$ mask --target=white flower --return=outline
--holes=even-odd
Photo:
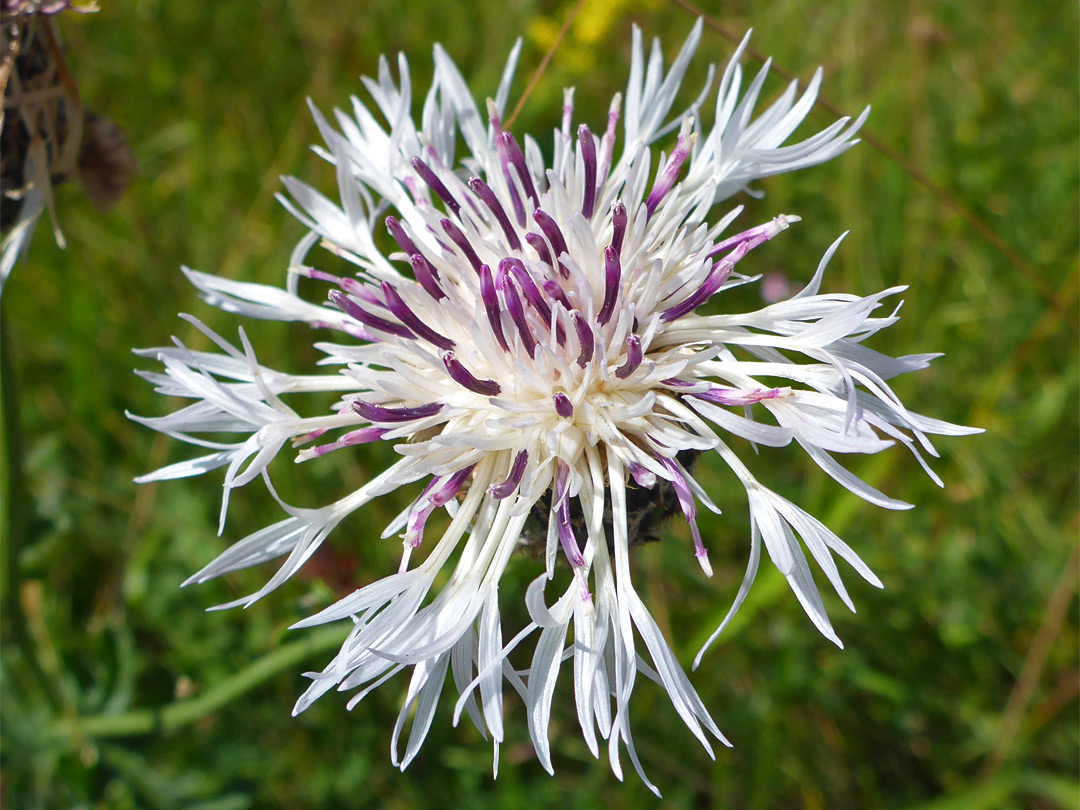
[[[577,711],[585,741],[595,756],[606,738],[611,766],[620,779],[622,745],[646,783],[631,735],[630,698],[639,673],[661,684],[689,729],[711,753],[709,735],[727,745],[631,582],[629,511],[642,492],[660,487],[689,523],[699,564],[710,574],[706,542],[696,527],[697,504],[719,511],[691,475],[688,458],[715,450],[745,486],[751,514],[750,563],[731,612],[746,598],[764,546],[816,626],[838,645],[806,561],[805,547],[850,607],[832,555],[836,553],[875,587],[881,584],[851,549],[814,518],[763,486],[732,450],[731,435],[770,447],[797,441],[824,471],[857,495],[887,508],[908,508],[864,484],[835,461],[833,453],[876,453],[899,440],[915,454],[934,451],[926,435],[972,432],[909,412],[889,388],[889,378],[925,367],[933,356],[886,357],[862,344],[897,318],[875,313],[900,287],[867,297],[819,293],[822,275],[840,240],[829,248],[808,285],[795,297],[750,313],[696,314],[713,296],[756,279],[738,272],[744,257],[798,220],[788,216],[724,237],[739,208],[710,225],[713,206],[760,177],[809,166],[846,151],[864,118],[844,120],[796,145],[783,145],[813,103],[821,73],[797,102],[794,83],[760,118],[750,120],[764,69],[740,101],[739,51],[721,78],[714,128],[706,133],[698,118],[707,90],[680,116],[669,113],[701,31],[700,21],[666,73],[658,43],[646,62],[636,28],[619,158],[614,153],[622,106],[616,95],[599,138],[583,124],[574,129],[570,90],[549,167],[532,137],[521,143],[500,125],[518,52],[515,47],[484,122],[454,62],[436,45],[434,85],[426,96],[420,127],[410,117],[411,91],[406,61],[399,59],[399,85],[383,59],[377,80],[363,80],[387,126],[355,98],[351,116],[335,110],[336,129],[315,110],[326,148],[320,153],[337,168],[340,205],[291,178],[286,205],[311,231],[295,251],[286,290],[185,271],[209,302],[240,315],[309,323],[336,332],[341,342],[316,343],[336,373],[296,377],[263,367],[241,332],[242,352],[196,322],[224,354],[193,352],[181,346],[146,351],[164,362],[166,373],[147,375],[163,393],[191,398],[194,404],[144,424],[210,450],[206,456],[160,469],[143,480],[179,477],[225,467],[225,493],[259,476],[290,439],[303,462],[365,442],[391,442],[400,459],[376,479],[334,504],[316,509],[286,508],[289,517],[239,542],[191,579],[197,581],[288,554],[268,586],[235,604],[250,604],[293,574],[344,516],[396,487],[424,479],[423,492],[383,533],[404,537],[400,567],[296,626],[351,619],[349,638],[296,704],[298,713],[328,690],[359,690],[350,706],[400,670],[412,672],[394,734],[393,763],[406,767],[426,736],[448,670],[460,694],[454,717],[465,711],[497,747],[503,739],[503,684],[508,682],[526,702],[531,738],[543,767],[552,771],[548,730],[554,687],[564,661],[572,659]],[[545,564],[524,596],[531,622],[507,642],[500,619],[500,580],[525,535],[539,537]],[[303,264],[318,241],[356,266],[356,278],[330,276]],[[335,411],[304,418],[284,402],[295,393],[341,391]],[[299,275],[330,283],[329,305],[310,304],[296,295]],[[516,670],[507,656],[532,635],[535,644],[528,669]],[[452,517],[440,538],[425,537],[425,522],[440,507]],[[671,156],[661,153],[652,172],[650,143],[678,128]],[[385,225],[402,252],[384,256],[376,246],[374,232]],[[563,592],[547,592],[561,564],[575,575]],[[246,441],[214,443],[197,434],[246,434]],[[456,170],[455,136],[460,131],[468,153]],[[403,755],[397,740],[415,709]]]

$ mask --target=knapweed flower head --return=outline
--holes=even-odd
[[[674,101],[701,33],[700,21],[666,72],[658,42],[646,60],[636,27],[629,83],[606,111],[579,113],[568,89],[549,161],[529,135],[519,140],[502,122],[520,44],[483,114],[450,57],[436,45],[434,79],[416,122],[407,62],[399,58],[397,82],[384,58],[377,79],[363,79],[375,109],[353,98],[352,114],[314,115],[326,146],[317,151],[335,166],[340,203],[289,177],[284,203],[311,232],[297,246],[284,289],[185,271],[207,301],[230,312],[257,318],[305,322],[324,332],[322,374],[287,375],[262,364],[242,330],[238,347],[191,319],[222,351],[193,351],[181,344],[142,352],[163,362],[164,373],[145,374],[161,393],[194,400],[172,415],[138,421],[210,451],[145,476],[144,480],[178,478],[225,467],[225,495],[260,476],[288,443],[301,463],[375,441],[393,445],[396,463],[335,503],[315,508],[283,507],[288,516],[233,545],[189,581],[198,582],[279,557],[286,560],[263,588],[233,605],[250,605],[292,576],[345,517],[379,496],[420,481],[415,499],[382,533],[402,538],[401,565],[296,626],[351,621],[342,649],[312,680],[294,710],[300,712],[329,690],[358,690],[349,707],[398,673],[409,671],[408,689],[393,735],[393,763],[406,768],[429,730],[448,672],[459,691],[453,721],[464,712],[494,743],[497,768],[506,683],[521,695],[538,759],[551,772],[549,724],[556,679],[570,661],[580,730],[594,756],[605,738],[612,769],[620,777],[623,745],[644,780],[631,732],[631,695],[639,675],[661,684],[687,726],[711,754],[709,736],[727,744],[633,584],[631,548],[643,532],[642,502],[670,504],[689,526],[693,553],[709,575],[708,545],[696,526],[698,507],[719,511],[692,475],[692,459],[711,450],[720,456],[744,487],[750,510],[749,566],[730,613],[743,603],[765,549],[819,630],[839,645],[806,560],[809,553],[850,608],[834,554],[877,587],[881,583],[852,550],[820,522],[762,484],[733,448],[733,437],[771,448],[797,442],[826,473],[859,496],[886,508],[907,508],[856,478],[833,458],[837,453],[875,453],[899,442],[919,458],[934,451],[926,435],[970,432],[908,411],[889,387],[889,378],[925,367],[932,355],[888,357],[863,344],[898,317],[878,311],[902,286],[865,297],[819,291],[836,240],[800,293],[754,312],[723,312],[724,292],[757,279],[744,271],[749,256],[798,220],[787,215],[730,235],[739,208],[713,219],[714,206],[762,177],[816,165],[849,149],[865,117],[840,120],[805,141],[784,145],[815,102],[820,70],[801,97],[794,82],[763,114],[753,116],[768,64],[741,94],[740,49],[720,77],[712,128],[701,124],[712,78],[687,110],[672,115]],[[354,275],[333,276],[306,263],[317,243],[354,264]],[[524,594],[500,593],[500,580],[510,565],[535,565],[538,574]],[[530,621],[512,634],[502,627],[500,606],[523,597]],[[296,408],[303,394],[340,393],[331,411],[304,416]],[[327,300],[316,304],[297,295],[301,277],[327,284]],[[448,510],[448,525],[438,538],[424,528],[435,510]],[[385,256],[375,241],[384,228],[400,250]],[[650,148],[671,133],[670,154]],[[595,133],[581,118],[602,118]],[[412,716],[403,754],[398,742]],[[457,160],[458,134],[468,154]],[[524,544],[541,552],[514,555]],[[243,438],[213,442],[216,433]]]

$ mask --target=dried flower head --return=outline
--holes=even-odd
[[[138,169],[133,155],[119,127],[106,117],[84,109],[78,87],[65,58],[53,17],[65,11],[88,13],[98,10],[94,4],[73,5],[71,0],[2,0],[0,7],[0,95],[3,99],[0,123],[0,231],[7,232],[0,246],[0,293],[18,258],[27,249],[39,216],[48,209],[57,244],[65,246],[53,203],[53,187],[77,175],[87,194],[100,210],[111,209],[130,185]]]
[[[336,167],[341,204],[288,177],[285,204],[311,231],[296,248],[285,290],[184,270],[208,302],[239,315],[308,323],[337,337],[317,345],[332,373],[296,376],[261,365],[242,330],[238,348],[191,318],[222,352],[191,351],[181,344],[142,352],[163,362],[165,373],[145,374],[161,393],[194,400],[176,413],[139,422],[211,451],[143,477],[149,482],[225,468],[225,494],[267,473],[267,464],[291,441],[300,463],[369,442],[390,442],[400,458],[387,470],[335,503],[315,509],[282,505],[288,516],[235,544],[190,580],[195,583],[284,555],[286,561],[262,589],[231,604],[251,604],[293,575],[344,517],[383,493],[423,480],[423,489],[382,535],[403,537],[400,568],[300,623],[300,628],[349,619],[353,630],[295,706],[298,713],[327,691],[359,689],[350,706],[398,672],[412,671],[394,734],[393,763],[405,768],[428,732],[448,670],[459,691],[454,720],[464,711],[497,748],[503,739],[503,685],[507,682],[523,697],[538,760],[552,771],[548,728],[555,683],[564,661],[572,661],[577,711],[586,745],[599,756],[599,736],[607,739],[611,766],[620,779],[623,744],[645,782],[631,734],[630,697],[639,673],[662,684],[688,728],[711,753],[709,734],[727,745],[632,583],[630,547],[642,532],[637,505],[654,497],[661,510],[675,507],[688,522],[697,559],[709,575],[707,543],[696,527],[698,505],[718,511],[688,469],[690,458],[714,450],[744,485],[751,515],[750,562],[730,612],[737,610],[755,577],[763,545],[820,631],[839,645],[810,572],[806,549],[850,607],[834,553],[876,587],[881,583],[850,548],[816,519],[761,484],[729,443],[734,436],[768,448],[798,442],[823,470],[857,495],[886,508],[908,507],[869,487],[836,462],[834,453],[875,453],[899,442],[916,454],[934,451],[926,435],[972,432],[907,411],[888,385],[889,378],[925,367],[932,356],[887,357],[863,344],[897,317],[877,310],[900,286],[867,297],[819,292],[836,240],[801,293],[754,312],[699,315],[702,306],[757,278],[742,273],[747,257],[798,219],[788,215],[727,236],[739,208],[713,221],[714,206],[761,177],[816,165],[849,149],[866,115],[840,121],[799,143],[784,145],[816,100],[820,70],[800,97],[794,82],[762,115],[752,118],[768,65],[740,96],[742,44],[720,78],[712,129],[700,123],[711,81],[686,111],[671,116],[674,100],[702,32],[700,21],[666,72],[658,42],[647,60],[636,28],[627,94],[615,97],[599,135],[574,120],[573,92],[568,90],[549,165],[532,137],[519,141],[501,122],[519,49],[515,48],[484,120],[451,58],[436,45],[434,82],[414,123],[408,65],[401,56],[397,83],[385,58],[366,86],[385,125],[356,98],[351,116],[335,110],[336,129],[314,110],[326,146],[319,153]],[[500,578],[510,564],[537,565],[538,575],[523,596],[531,622],[505,641],[500,614]],[[331,275],[306,265],[307,253],[318,243],[355,265],[355,277]],[[290,403],[307,392],[341,392],[333,412],[302,417]],[[328,304],[311,303],[296,294],[301,276],[329,284]],[[437,509],[449,510],[449,525],[439,538],[425,536],[426,523]],[[541,550],[544,565],[511,558],[526,539]],[[528,666],[517,669],[508,656],[532,636],[535,642]],[[376,245],[376,231],[384,226],[401,251],[385,256]],[[676,132],[671,152],[654,157],[650,144]],[[555,573],[564,564],[574,573],[560,593]],[[240,441],[212,441],[197,434],[243,434]],[[411,713],[412,723],[403,754],[397,743]],[[469,154],[456,160],[458,132]]]

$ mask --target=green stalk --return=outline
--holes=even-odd
[[[200,720],[283,671],[296,665],[316,652],[323,652],[339,646],[343,639],[343,628],[339,625],[324,628],[310,633],[304,638],[280,647],[231,677],[217,684],[199,696],[154,709],[137,710],[120,714],[102,715],[63,720],[54,725],[54,734],[65,738],[110,738],[143,735],[153,733],[169,734]]]
[[[16,377],[10,351],[6,317],[0,299],[0,409],[2,413],[4,460],[6,483],[3,530],[0,534],[0,558],[3,562],[3,573],[0,582],[0,601],[3,607],[4,625],[32,671],[33,678],[39,683],[52,709],[59,712],[62,706],[61,694],[42,666],[20,600],[20,557],[27,540],[30,497],[24,474],[21,425]]]

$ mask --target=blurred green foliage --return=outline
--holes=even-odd
[[[344,104],[381,53],[407,52],[416,87],[427,87],[432,42],[442,41],[481,96],[492,92],[514,37],[527,37],[512,104],[572,8],[569,2],[429,3],[410,0],[232,3],[134,0],[61,22],[86,105],[121,123],[140,163],[141,176],[115,213],[99,215],[71,185],[56,192],[68,249],[54,246],[45,221],[3,293],[7,391],[18,390],[26,495],[5,496],[5,513],[22,507],[28,519],[22,538],[5,537],[1,792],[8,808],[241,808],[657,806],[634,776],[622,784],[590,757],[577,732],[569,676],[561,678],[552,727],[557,775],[549,779],[532,756],[520,703],[511,699],[499,780],[490,780],[490,749],[472,728],[452,729],[446,699],[422,754],[404,776],[388,764],[389,735],[405,682],[390,682],[349,713],[335,693],[295,720],[288,715],[306,669],[321,668],[338,638],[285,628],[346,590],[395,569],[394,549],[372,531],[399,511],[407,494],[385,498],[338,529],[314,569],[248,610],[206,615],[203,609],[259,587],[266,572],[245,572],[183,592],[178,584],[231,542],[275,519],[278,507],[255,486],[235,496],[225,538],[214,537],[220,490],[211,478],[136,487],[131,479],[186,452],[125,419],[124,412],[158,415],[166,408],[134,374],[130,349],[194,336],[175,313],[189,311],[231,336],[237,322],[200,302],[177,270],[181,264],[248,280],[278,283],[301,228],[272,199],[281,174],[296,174],[329,192],[333,176],[305,147],[316,138],[304,96],[324,109]],[[735,747],[712,762],[691,738],[658,688],[642,683],[632,703],[638,748],[668,807],[1076,808],[1078,797],[1076,538],[1077,534],[1077,7],[1072,4],[920,0],[907,4],[779,0],[762,9],[734,0],[718,19],[732,33],[755,26],[754,45],[801,78],[826,65],[825,96],[845,112],[873,104],[869,128],[1021,255],[1014,263],[971,227],[951,200],[920,185],[906,169],[866,143],[826,166],[765,181],[742,222],[797,212],[805,221],[753,256],[760,269],[803,283],[838,232],[852,230],[826,277],[827,289],[868,293],[892,284],[910,284],[902,322],[874,341],[889,353],[947,352],[931,369],[897,386],[914,410],[988,429],[984,436],[940,442],[942,492],[899,450],[852,464],[871,483],[919,507],[899,515],[873,509],[841,490],[796,452],[766,451],[752,461],[759,476],[844,535],[887,584],[884,592],[856,584],[857,617],[828,603],[847,650],[836,650],[815,632],[780,577],[764,569],[747,605],[692,679]],[[717,576],[701,577],[682,528],[636,555],[640,587],[684,664],[726,611],[746,563],[747,508],[716,463],[702,474],[725,514],[704,524]],[[562,85],[576,84],[578,113],[596,128],[625,79],[632,19],[675,49],[693,22],[685,9],[657,1],[586,4],[513,127],[544,134],[556,123]],[[317,506],[371,476],[386,457],[338,454],[279,481],[288,501]],[[303,327],[245,322],[262,359],[298,371],[316,359]],[[509,622],[533,569],[522,558],[502,588]],[[695,69],[727,59],[733,45],[707,29]]]

